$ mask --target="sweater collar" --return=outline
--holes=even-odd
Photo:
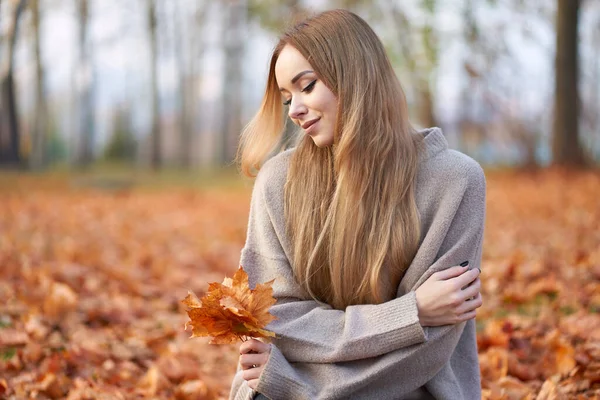
[[[423,151],[420,161],[424,161],[434,156],[440,152],[448,149],[448,143],[442,132],[440,128],[436,127],[432,127],[421,130],[416,133],[422,137]]]

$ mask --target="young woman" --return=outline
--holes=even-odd
[[[272,55],[266,91],[260,110],[243,132],[240,148],[241,168],[246,175],[257,175],[251,202],[247,239],[240,259],[253,285],[273,279],[276,302],[270,312],[278,318],[267,327],[278,335],[271,345],[251,339],[240,346],[240,361],[231,391],[231,399],[480,399],[480,382],[474,316],[481,303],[479,272],[485,208],[485,177],[477,162],[450,148],[438,127],[415,132],[408,121],[405,97],[379,38],[361,18],[345,10],[323,12],[294,26],[282,36]],[[277,149],[283,127],[283,106],[293,122],[301,128],[298,146],[263,161]]]

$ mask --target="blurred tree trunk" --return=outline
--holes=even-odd
[[[161,147],[161,133],[159,107],[157,66],[158,60],[157,25],[157,13],[155,0],[147,0],[147,9],[148,31],[151,58],[150,62],[151,76],[151,97],[152,105],[151,118],[152,122],[151,135],[151,151],[150,162],[153,169],[158,169],[162,166]]]
[[[182,0],[177,0],[174,4],[174,16],[175,20],[174,29],[174,43],[177,62],[179,82],[179,145],[177,161],[182,167],[189,168],[191,165],[192,138],[189,118],[190,110],[190,98],[189,93],[193,88],[189,81],[191,76],[189,67],[184,54],[184,38],[190,39],[186,34],[184,26],[185,25],[182,8]],[[193,50],[189,54],[191,59],[194,50],[186,47],[186,50]]]
[[[224,64],[225,72],[223,86],[221,110],[222,114],[221,123],[222,128],[220,146],[220,153],[217,161],[221,164],[230,163],[234,158],[238,140],[242,125],[242,103],[244,94],[243,89],[242,61],[244,56],[244,37],[246,26],[247,6],[245,0],[232,0],[225,3],[222,35],[225,57]]]
[[[434,21],[434,17],[436,13],[437,4],[437,0],[421,0],[421,6],[424,10],[426,15],[426,19],[424,24],[421,29],[421,35],[423,43],[424,55],[423,64],[425,68],[419,76],[419,121],[426,127],[438,126],[438,122],[435,113],[435,107],[434,96],[431,89],[436,87],[436,69],[439,59],[439,38]]]
[[[79,32],[78,42],[79,52],[79,62],[77,68],[77,73],[76,83],[78,95],[78,102],[77,106],[78,110],[78,147],[75,159],[77,165],[81,167],[89,166],[93,160],[94,143],[95,137],[94,114],[94,100],[92,88],[94,79],[92,61],[92,51],[89,36],[89,0],[75,0],[77,9]]]
[[[578,121],[580,104],[579,100],[578,83],[579,74],[578,67],[578,19],[581,0],[558,0],[556,27],[555,89],[553,132],[552,150],[553,154],[553,163],[559,165],[579,166],[584,164],[584,156],[579,139],[579,132]]]
[[[35,86],[36,95],[32,136],[32,148],[29,162],[30,168],[36,170],[45,167],[48,160],[46,156],[47,138],[47,106],[44,88],[44,72],[42,65],[40,47],[40,15],[39,4],[40,0],[29,0],[32,13],[32,19],[34,31],[34,45],[36,72],[36,88]]]
[[[189,110],[189,123],[191,136],[188,151],[190,161],[188,165],[192,166],[196,155],[198,136],[201,130],[198,115],[205,115],[198,112],[198,107],[200,96],[199,88],[203,78],[202,68],[206,44],[202,30],[207,22],[207,18],[210,3],[205,0],[194,0],[195,5],[193,22],[190,30],[189,53],[192,56],[189,58],[191,79],[188,85]]]
[[[600,148],[600,116],[595,110],[600,109],[600,23],[598,23],[594,31],[593,36],[592,44],[594,51],[594,55],[592,59],[594,60],[592,87],[597,89],[592,91],[593,92],[592,99],[588,104],[589,105],[587,114],[593,137],[595,138],[595,142],[596,148]]]
[[[421,6],[425,13],[425,22],[421,27],[419,33],[423,50],[422,56],[415,52],[416,46],[411,40],[414,26],[404,12],[395,2],[388,5],[389,11],[396,22],[396,28],[398,32],[400,50],[412,83],[417,101],[417,119],[423,127],[430,127],[437,126],[438,122],[435,113],[434,97],[432,90],[435,85],[436,68],[439,54],[437,33],[435,29],[435,25],[432,20],[435,13],[436,5],[436,0],[422,0]]]
[[[180,114],[179,118],[180,134],[178,159],[182,167],[191,168],[194,160],[196,126],[195,121],[195,114],[198,84],[197,79],[199,75],[198,67],[202,62],[204,47],[197,28],[204,25],[207,8],[207,1],[193,1],[191,25],[185,17],[182,2],[176,3],[176,22],[175,43],[179,73]]]
[[[20,135],[18,123],[17,106],[15,96],[14,80],[13,76],[14,58],[14,52],[17,36],[19,21],[25,6],[25,0],[15,0],[10,4],[12,8],[7,31],[6,36],[2,41],[6,43],[2,49],[4,53],[0,59],[0,165],[8,165],[17,166],[21,163],[20,152]]]
[[[500,59],[512,56],[507,52],[508,46],[505,41],[505,25],[500,26],[500,30],[494,30],[495,37],[490,41],[490,31],[487,26],[487,21],[477,17],[478,11],[486,8],[486,4],[475,0],[466,0],[461,10],[464,41],[469,51],[463,62],[464,75],[467,80],[461,91],[461,126],[475,125],[478,129],[471,129],[470,133],[462,130],[460,135],[461,149],[472,152],[482,144],[509,139],[520,151],[522,160],[520,166],[526,169],[537,169],[536,152],[540,135],[538,122],[541,117],[521,114],[518,110],[522,104],[522,85],[519,79],[506,80],[498,90],[498,79],[492,72]],[[511,5],[510,13],[531,13],[531,18],[546,14],[532,4],[514,3],[510,2],[503,5]],[[491,113],[502,115],[502,128],[497,127],[499,123],[490,118]],[[475,148],[469,149],[473,144],[468,141],[476,143]],[[492,7],[496,6],[495,2],[490,2]]]

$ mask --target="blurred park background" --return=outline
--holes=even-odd
[[[485,165],[544,166],[554,162],[580,164],[600,158],[600,3],[596,0],[570,1],[530,0],[429,0],[389,1],[345,0],[332,1],[268,0],[140,0],[124,2],[113,0],[0,0],[0,88],[0,165],[36,170],[62,165],[75,169],[101,162],[124,162],[136,167],[182,167],[188,169],[227,165],[233,158],[240,130],[256,110],[264,90],[269,54],[282,27],[297,14],[341,6],[357,12],[373,26],[386,46],[406,92],[415,126],[441,126],[453,147],[461,149]]]
[[[451,146],[473,157],[486,168],[487,210],[482,267],[483,305],[476,318],[484,400],[600,399],[600,228],[600,0],[0,0],[0,399],[225,399],[236,367],[237,345],[212,346],[183,330],[187,317],[181,301],[190,289],[201,297],[210,282],[220,282],[236,270],[246,233],[251,183],[241,179],[232,163],[241,129],[257,109],[264,91],[269,55],[281,30],[298,15],[338,7],[350,9],[366,19],[384,42],[407,96],[415,127],[441,126]]]

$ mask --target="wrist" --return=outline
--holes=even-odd
[[[422,299],[421,300],[419,294],[418,290],[416,291],[415,292],[415,296],[417,309],[419,322],[421,326],[425,326],[425,317],[423,312]]]

